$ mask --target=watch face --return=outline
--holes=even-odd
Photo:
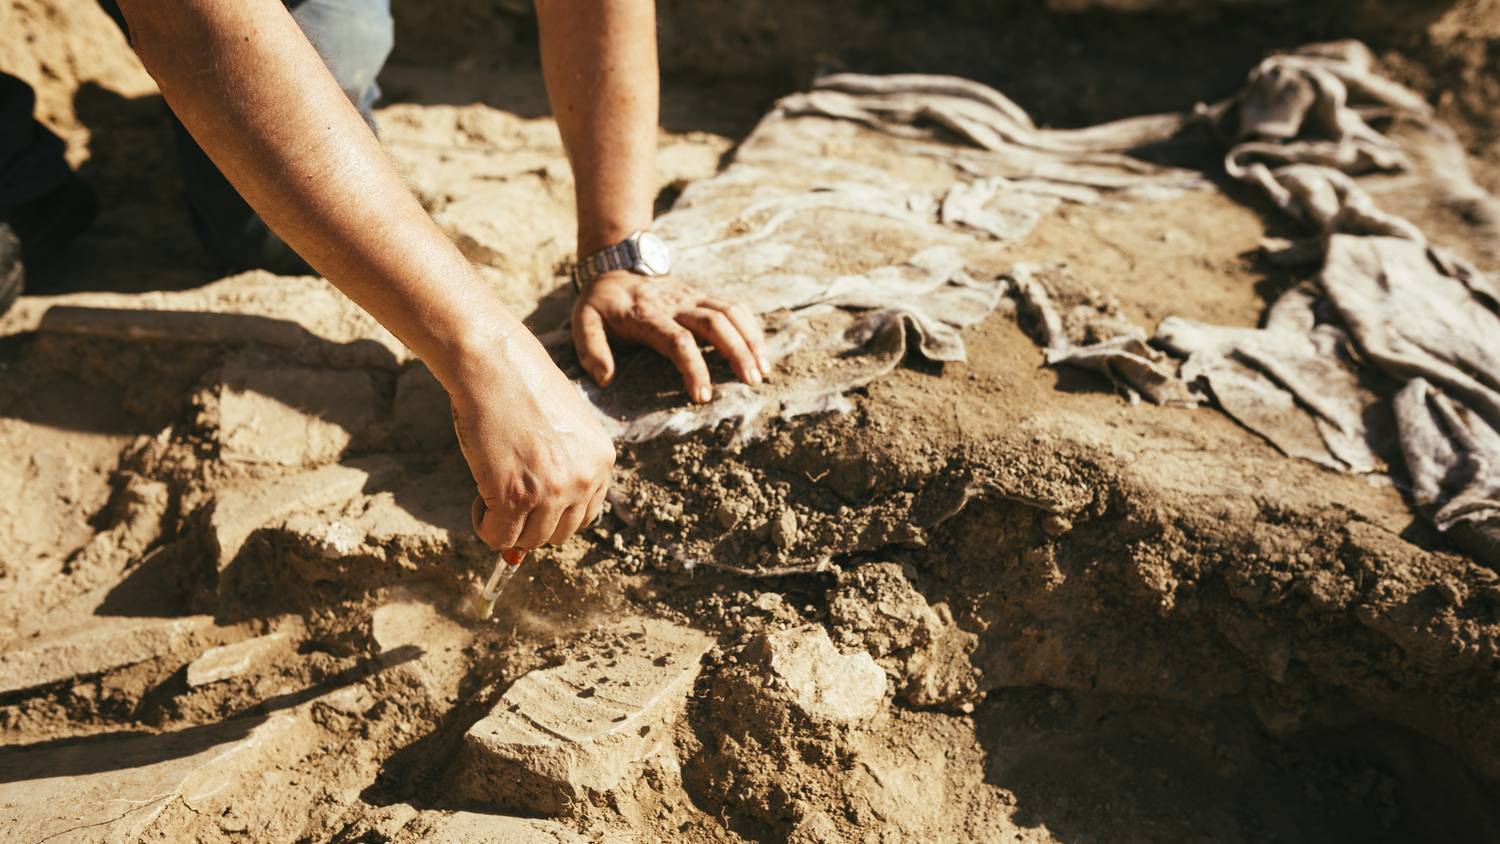
[[[642,262],[653,275],[666,275],[670,270],[671,258],[669,248],[662,239],[653,234],[647,232],[641,234],[637,242],[638,252]]]

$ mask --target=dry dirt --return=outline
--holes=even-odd
[[[38,83],[41,111],[104,200],[101,219],[0,325],[0,839],[39,841],[1434,841],[1499,841],[1500,575],[1465,559],[1415,516],[1397,488],[1292,461],[1216,412],[1129,405],[1092,376],[1041,368],[1041,351],[1009,312],[967,330],[968,364],[906,366],[857,395],[853,413],[797,419],[742,447],[725,430],[623,448],[612,512],[568,545],[534,554],[486,624],[463,622],[453,610],[492,559],[468,532],[469,487],[437,388],[410,356],[321,282],[253,273],[221,281],[179,209],[161,100],[108,21],[88,3],[0,2],[0,66]],[[564,304],[556,269],[571,251],[571,180],[518,24],[510,56],[440,64],[415,48],[383,78],[382,138],[431,212],[520,312]],[[1003,88],[1044,121],[1073,126],[1227,95],[1262,51],[1328,32],[1246,19],[1059,19],[1032,9],[997,39],[1015,50],[986,56],[962,36],[947,62]],[[1066,206],[996,261],[1061,262],[1145,327],[1168,315],[1246,326],[1296,277],[1255,258],[1261,237],[1283,225],[1234,186],[1125,210]],[[1483,0],[1384,45],[1385,69],[1427,93],[1470,146],[1481,182],[1500,188],[1500,23]],[[660,162],[663,208],[686,182],[711,176],[795,70],[751,79],[733,62],[730,82],[687,72],[667,78]],[[674,389],[667,365],[636,352],[623,359],[646,389]],[[1436,213],[1421,223],[1459,248],[1464,228]],[[901,64],[904,45],[894,44],[878,68]]]

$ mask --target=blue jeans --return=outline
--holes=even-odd
[[[305,262],[277,237],[238,194],[182,126],[173,118],[176,147],[188,211],[203,242],[232,272],[258,268],[292,274],[310,272]],[[388,0],[284,0],[291,13],[348,97],[373,128],[371,109],[380,94],[376,79],[392,48],[394,35]],[[69,176],[61,140],[34,119],[34,92],[20,80],[0,73],[0,212],[44,195],[61,186]],[[100,0],[100,4],[124,29],[124,21],[114,0]]]

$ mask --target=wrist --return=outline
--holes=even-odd
[[[484,307],[466,309],[442,326],[441,339],[431,353],[422,356],[430,371],[450,394],[458,394],[468,385],[486,382],[495,375],[514,368],[524,354],[527,341],[539,347],[534,338],[522,322],[497,302],[486,302]]]

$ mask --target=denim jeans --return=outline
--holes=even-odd
[[[285,273],[308,273],[307,265],[274,234],[248,206],[174,117],[176,149],[188,209],[202,242],[232,271],[260,268]],[[376,79],[393,46],[393,26],[388,0],[286,0],[286,5],[343,90],[373,128],[371,108],[380,95]],[[69,175],[61,140],[34,119],[34,92],[20,80],[0,73],[0,212],[48,193],[63,184]],[[124,29],[124,21],[114,0],[100,0],[100,4]]]

